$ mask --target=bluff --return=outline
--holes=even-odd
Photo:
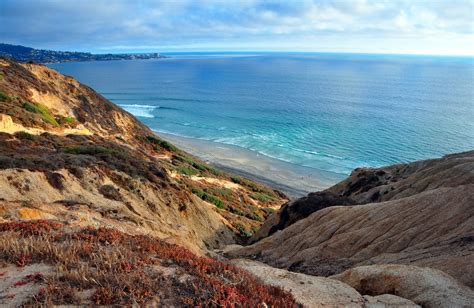
[[[474,186],[474,151],[449,155],[442,158],[395,165],[381,168],[361,168],[354,170],[348,178],[323,192],[288,203],[268,219],[253,239],[254,244],[230,251],[229,256],[254,258],[274,266],[317,276],[331,276],[359,266],[390,264],[398,264],[433,268],[448,274],[469,287],[474,287]]]
[[[157,59],[164,58],[166,57],[158,53],[123,54],[94,54],[86,52],[57,51],[51,50],[37,49],[23,46],[0,43],[0,56],[7,57],[16,61],[23,62],[51,63],[68,62],[93,61],[127,60],[140,59]]]
[[[96,304],[107,305],[147,303],[174,306],[218,303],[225,306],[240,301],[257,307],[263,303],[277,305],[294,305],[293,296],[276,287],[266,286],[249,274],[231,265],[203,256],[216,247],[245,240],[255,232],[270,213],[286,200],[284,194],[244,178],[228,174],[205,163],[161,139],[132,115],[112,103],[90,88],[43,65],[17,62],[0,58],[0,277],[0,303],[8,305]]]

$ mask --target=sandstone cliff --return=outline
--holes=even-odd
[[[317,276],[330,276],[358,266],[380,264],[402,264],[437,269],[451,276],[462,284],[474,288],[474,176],[474,151],[446,156],[442,158],[392,166],[376,169],[356,169],[348,179],[321,193],[291,202],[269,218],[254,238],[257,242],[249,246],[229,250],[226,255],[233,257],[257,259],[274,266]],[[473,303],[472,290],[467,289],[461,303]],[[387,277],[388,273],[380,271],[380,275]],[[379,281],[383,289],[384,283],[382,277]],[[432,289],[425,284],[426,291]],[[299,220],[291,219],[298,216]],[[445,303],[440,306],[450,306]],[[387,293],[388,286],[383,293]]]
[[[35,217],[48,217],[80,225],[113,226],[127,232],[148,233],[180,243],[196,251],[217,246],[250,236],[268,215],[285,200],[283,195],[264,186],[242,178],[231,176],[198,160],[156,136],[149,129],[130,114],[110,102],[87,86],[44,66],[35,64],[20,64],[0,58],[0,184],[0,218],[11,219],[28,218],[29,213],[35,213]],[[263,201],[256,199],[255,194],[264,194],[270,197]]]

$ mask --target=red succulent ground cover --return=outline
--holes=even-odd
[[[124,305],[142,304],[153,302],[164,304],[199,307],[298,307],[292,295],[276,287],[265,285],[249,273],[229,264],[210,258],[198,256],[184,248],[146,235],[131,235],[107,228],[86,228],[78,230],[69,230],[58,222],[42,221],[6,223],[0,224],[1,237],[0,242],[0,257],[5,261],[15,263],[19,266],[41,262],[57,266],[57,274],[52,277],[44,277],[40,272],[18,281],[19,285],[43,280],[46,286],[33,296],[28,304],[38,305],[47,304],[75,304]],[[174,275],[166,275],[153,269],[157,266],[169,268],[174,270]],[[91,289],[89,298],[84,298],[83,293]]]

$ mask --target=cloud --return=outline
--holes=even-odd
[[[473,3],[469,0],[440,1],[378,0],[265,1],[249,0],[225,1],[221,0],[129,1],[84,0],[80,1],[38,0],[1,0],[0,5],[0,36],[4,41],[44,48],[102,51],[133,51],[199,49],[223,50],[227,49],[345,51],[473,54]]]

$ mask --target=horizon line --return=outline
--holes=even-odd
[[[219,50],[207,49],[209,50],[190,49],[186,49],[162,51],[151,50],[149,51],[121,52],[117,51],[101,52],[78,50],[71,50],[49,49],[39,48],[22,45],[17,43],[15,44],[4,42],[0,42],[0,44],[4,44],[16,46],[20,46],[40,50],[44,50],[60,52],[81,52],[99,55],[104,54],[136,54],[157,53],[161,54],[174,53],[192,54],[193,53],[278,53],[321,54],[344,54],[367,55],[380,55],[415,56],[422,56],[445,57],[455,57],[474,58],[474,54],[453,54],[431,53],[423,53],[389,52],[368,51],[364,52],[358,51],[341,51],[335,50],[329,51],[307,50],[233,50],[226,50],[228,49]],[[108,49],[105,47],[100,47],[97,49]]]

